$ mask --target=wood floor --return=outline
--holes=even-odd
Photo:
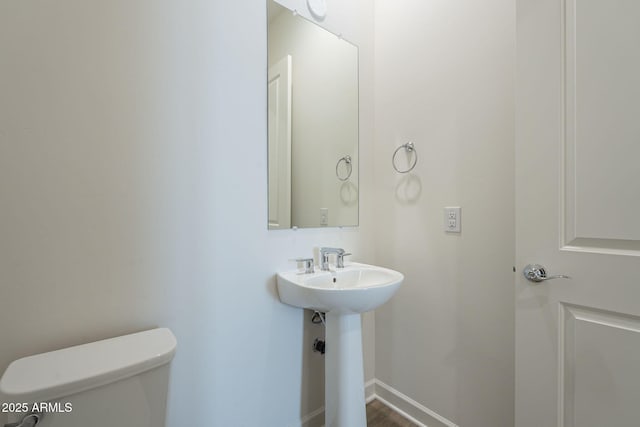
[[[367,405],[367,427],[417,427],[416,424],[408,420],[379,401],[375,399],[368,404]]]

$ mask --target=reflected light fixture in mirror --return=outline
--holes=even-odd
[[[359,193],[358,120],[359,111],[358,88],[358,50],[356,46],[275,2],[268,0],[268,163],[269,229],[351,226],[358,226]]]
[[[326,16],[327,10],[326,0],[307,0],[307,5],[313,17],[317,19],[322,20]]]

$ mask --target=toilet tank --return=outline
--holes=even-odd
[[[165,425],[166,404],[168,388],[169,366],[176,349],[176,338],[169,329],[160,328],[22,358],[11,363],[0,380],[0,410],[9,414],[11,423],[21,420],[27,412],[35,411],[42,414],[37,427],[113,427],[117,426],[140,427],[161,427]]]

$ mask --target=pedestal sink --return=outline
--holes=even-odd
[[[393,270],[359,263],[353,263],[335,271],[319,271],[307,274],[298,271],[282,272],[277,274],[277,287],[281,301],[292,306],[326,312],[326,339],[327,345],[325,367],[325,427],[366,427],[366,417],[362,347],[361,313],[372,310],[389,300],[400,286],[404,278],[402,274]]]

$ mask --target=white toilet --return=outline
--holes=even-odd
[[[54,427],[113,427],[117,426],[140,427],[161,427],[165,425],[166,405],[170,363],[176,351],[176,338],[169,329],[160,328],[23,358],[11,363],[0,380],[0,401],[10,412],[9,423],[19,423],[24,419],[23,426]],[[35,409],[36,413],[25,418],[25,414]]]

